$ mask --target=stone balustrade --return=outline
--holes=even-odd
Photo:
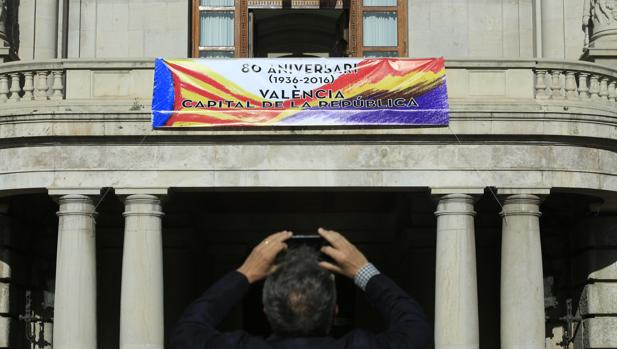
[[[534,99],[536,104],[545,101],[570,101],[585,106],[605,105],[609,107],[617,107],[617,69],[581,61],[519,60],[491,60],[485,59],[467,60],[450,60],[446,61],[448,80],[449,97],[454,100],[458,98],[475,100],[483,99],[487,102],[494,100],[503,102],[504,99],[513,100]]]
[[[595,102],[599,102],[614,106],[617,102],[617,71],[607,72],[598,69],[578,70],[573,67],[569,68],[553,67],[546,68],[541,66],[534,69],[535,77],[535,97],[538,99],[575,100]]]
[[[109,60],[57,60],[26,62],[13,62],[0,64],[0,103],[13,103],[20,102],[86,99],[105,99],[123,97],[127,98],[146,97],[151,95],[152,87],[153,59],[123,60]]]
[[[64,71],[59,68],[57,69],[16,70],[5,73],[0,73],[0,103],[9,102],[31,101],[34,100],[59,100],[64,98]]]
[[[448,89],[452,107],[462,100],[504,104],[504,100],[515,100],[536,103],[555,101],[571,101],[586,106],[604,105],[610,107],[617,107],[617,69],[586,62],[575,61],[468,59],[448,59],[446,63]],[[34,62],[15,62],[0,64],[0,103],[18,103],[63,100],[95,100],[108,100],[115,101],[141,99],[147,107],[152,91],[153,59],[66,59]]]

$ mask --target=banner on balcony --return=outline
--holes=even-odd
[[[152,109],[152,123],[155,128],[201,126],[324,126],[383,125],[448,125],[449,111],[443,58],[411,59],[378,58],[374,59],[352,58],[323,59],[293,58],[273,59],[232,59],[218,60],[208,59],[156,60]]]

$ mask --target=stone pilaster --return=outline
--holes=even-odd
[[[96,348],[97,342],[96,320],[97,316],[96,301],[96,255],[95,232],[95,208],[91,198],[83,195],[64,195],[59,200],[60,208],[58,212],[59,220],[54,310],[53,345],[55,349],[73,349]]]
[[[55,0],[36,0],[36,7],[35,28],[35,38],[34,59],[53,59],[58,58],[57,53],[58,31],[58,7],[59,1]]]
[[[539,207],[540,200],[537,196],[524,194],[510,195],[505,201],[502,213],[501,284],[501,349],[543,349],[545,342],[544,300],[542,258],[539,223],[540,212]]]
[[[478,307],[474,218],[475,214],[473,198],[465,194],[451,194],[443,196],[440,200],[435,214],[437,219],[436,272],[435,299],[435,349],[479,349]]]
[[[541,33],[539,49],[541,48],[536,55],[543,58],[562,59],[565,57],[564,32],[564,2],[561,0],[543,0],[538,2],[541,15],[541,19],[539,24],[540,28],[539,33]]]
[[[122,271],[120,330],[120,349],[164,349],[163,294],[162,213],[161,201],[155,196],[148,195],[130,195],[125,200],[125,226]]]

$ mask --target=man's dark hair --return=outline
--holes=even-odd
[[[336,303],[336,289],[333,275],[319,266],[319,252],[306,246],[301,246],[289,250],[281,255],[275,272],[267,277],[263,291],[263,298],[264,310],[273,331],[277,335],[293,337],[304,336],[324,336],[329,333],[334,317],[334,310]]]

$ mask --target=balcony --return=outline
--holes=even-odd
[[[97,193],[104,187],[124,188],[132,192],[145,187],[144,192],[162,192],[171,187],[199,188],[262,187],[428,187],[448,193],[457,188],[468,192],[480,192],[487,186],[498,187],[504,193],[546,193],[555,188],[611,193],[617,190],[617,115],[616,95],[617,70],[588,63],[535,60],[449,60],[446,67],[452,119],[449,127],[330,127],[291,127],[153,130],[150,121],[153,61],[145,60],[71,60],[7,63],[0,66],[0,196],[17,191],[54,190],[64,192],[77,188]]]
[[[91,136],[136,135],[153,133],[164,135],[190,134],[209,135],[262,135],[343,134],[399,135],[404,134],[434,135],[455,133],[466,135],[544,135],[590,137],[613,141],[617,138],[617,69],[581,62],[538,60],[526,60],[452,59],[447,61],[447,79],[451,110],[451,129],[444,128],[390,128],[348,129],[334,128],[317,130],[313,128],[219,129],[164,130],[152,131],[150,125],[150,103],[152,88],[153,63],[152,59],[108,60],[63,60],[7,63],[0,65],[0,138],[44,136]]]
[[[325,131],[308,128],[246,129],[197,129],[177,131],[166,130],[152,131],[150,125],[150,101],[152,90],[153,61],[149,59],[113,60],[69,60],[6,63],[0,66],[0,138],[47,136],[137,135],[151,132],[163,134],[239,135],[300,134],[372,134],[385,135],[416,134],[431,135],[448,134],[453,130],[460,134],[489,135],[545,135],[591,137],[614,141],[617,136],[614,130],[617,123],[617,69],[581,62],[573,62],[538,60],[483,60],[453,59],[447,61],[447,79],[451,111],[451,130],[440,128],[330,129]]]

